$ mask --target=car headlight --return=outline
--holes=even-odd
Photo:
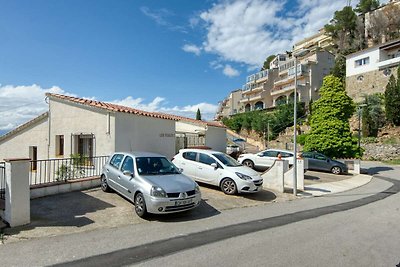
[[[251,177],[238,172],[235,172],[235,173],[240,179],[245,180],[251,181],[253,179]]]
[[[196,194],[200,193],[200,189],[197,183],[195,186],[195,193],[198,193]]]
[[[153,186],[151,189],[150,194],[151,196],[163,198],[167,197],[167,195],[165,191],[160,187],[156,186]]]

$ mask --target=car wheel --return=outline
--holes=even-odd
[[[221,185],[221,189],[225,194],[229,195],[233,195],[237,193],[237,187],[235,183],[232,179],[228,178],[226,178],[222,180]]]
[[[104,175],[102,175],[101,178],[101,187],[102,191],[107,192],[112,192],[112,190],[109,186],[107,182],[106,176]]]
[[[244,160],[243,163],[243,165],[248,166],[246,167],[254,168],[254,164],[253,161],[249,160]]]
[[[341,173],[342,173],[342,171],[340,167],[336,166],[332,167],[331,171],[332,173],[337,175]]]
[[[146,217],[147,213],[147,210],[145,201],[144,197],[142,193],[137,193],[135,197],[134,203],[135,207],[135,211],[138,216],[142,218]]]

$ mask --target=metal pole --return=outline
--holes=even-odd
[[[295,55],[295,75],[294,84],[295,82],[294,91],[294,130],[293,139],[294,137],[293,144],[294,147],[293,150],[293,195],[297,196],[297,139],[297,90],[297,58]]]
[[[361,135],[361,113],[362,107],[360,106],[358,106],[358,151],[360,151],[360,147]]]
[[[267,146],[269,146],[269,143],[270,139],[269,141],[270,129],[270,125],[268,120],[267,125]]]

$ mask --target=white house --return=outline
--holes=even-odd
[[[399,39],[371,47],[351,54],[346,57],[346,90],[349,96],[358,101],[362,100],[363,95],[375,93],[383,93],[391,74],[396,75],[396,71],[397,67],[400,63],[400,39]]]
[[[114,104],[62,95],[54,94],[46,94],[49,105],[49,111],[22,125],[8,133],[0,137],[0,161],[6,158],[17,158],[28,157],[32,159],[66,158],[73,154],[79,154],[87,156],[108,155],[116,151],[146,151],[159,153],[171,158],[181,147],[177,145],[177,133],[204,139],[202,144],[223,152],[226,146],[226,128],[220,124],[213,122],[206,122],[173,115],[155,112],[148,112]]]

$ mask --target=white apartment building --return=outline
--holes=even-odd
[[[238,89],[231,92],[230,93],[223,101],[219,102],[219,104],[215,118],[217,120],[219,120],[224,117],[228,117],[234,115],[243,111],[243,105],[240,101],[242,98],[242,89]]]
[[[355,101],[359,102],[363,100],[363,96],[367,94],[380,93],[384,92],[388,81],[391,74],[396,75],[396,70],[400,63],[400,38],[387,43],[371,47],[351,54],[346,57],[346,90],[349,96],[353,98]]]

